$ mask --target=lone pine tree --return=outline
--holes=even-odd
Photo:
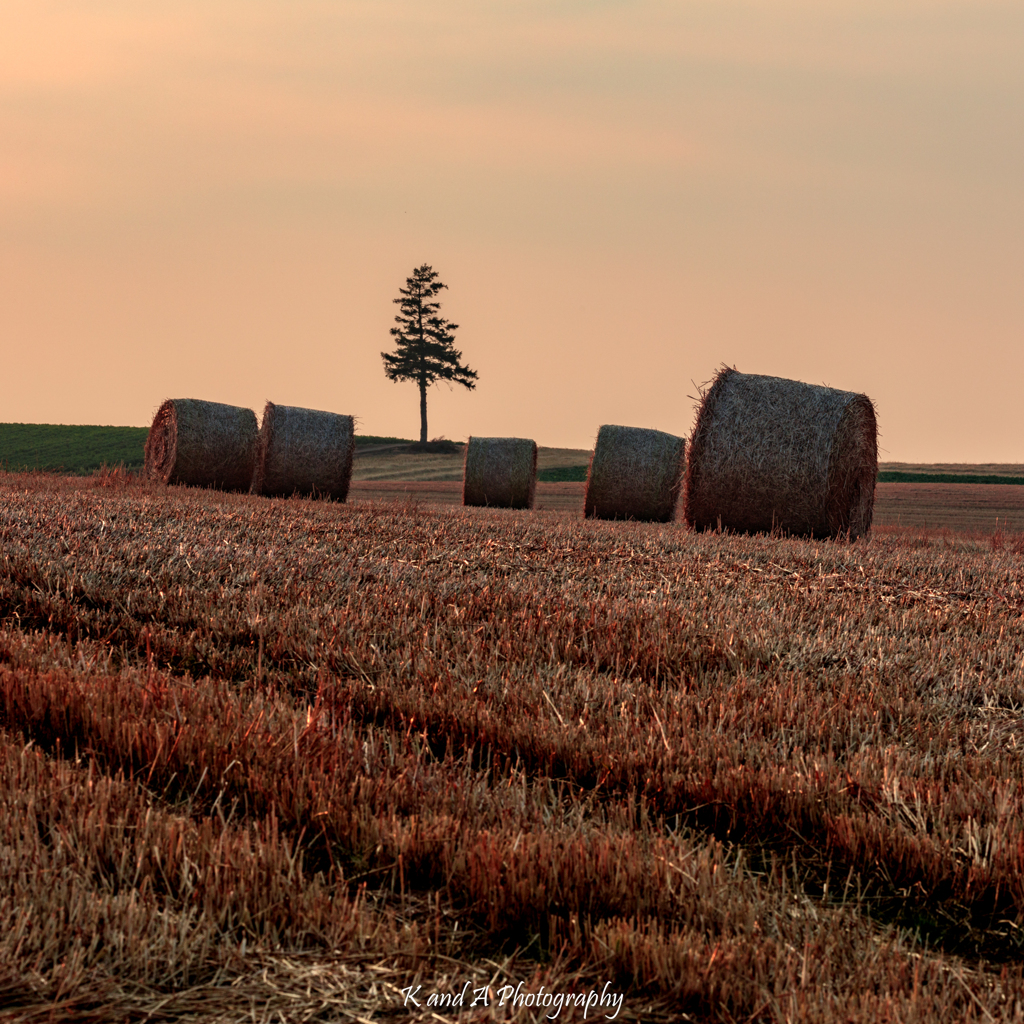
[[[454,348],[454,333],[459,327],[439,315],[440,303],[433,300],[441,290],[447,288],[429,265],[424,264],[414,270],[394,302],[401,306],[401,313],[394,318],[398,326],[390,328],[390,334],[398,341],[394,353],[381,353],[386,376],[393,381],[415,381],[420,390],[420,444],[427,443],[427,387],[439,380],[458,383],[473,390],[478,373],[461,364],[462,353]]]

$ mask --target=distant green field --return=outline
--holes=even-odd
[[[936,473],[924,473],[893,471],[880,471],[876,479],[880,482],[933,483],[983,484],[997,484],[1024,485],[1024,477],[1010,476],[1004,476],[993,474],[984,475]]]
[[[415,443],[408,439],[371,435],[355,435],[355,441],[356,445],[372,445],[395,444],[410,444]]]
[[[587,480],[588,466],[584,465],[576,465],[578,466],[557,467],[539,470],[537,474],[538,481],[547,482],[582,482]]]
[[[148,432],[147,427],[78,426],[39,424],[2,423],[0,427],[0,467],[9,471],[27,470],[61,471],[72,474],[89,474],[105,466],[123,465],[130,469],[141,469],[144,464],[144,450]],[[367,435],[356,435],[356,445],[389,444],[412,444],[408,439]]]
[[[144,464],[144,449],[148,431],[145,427],[91,426],[3,423],[0,427],[0,468],[11,471],[29,469],[81,474],[93,473],[104,465],[140,469]],[[884,470],[878,473],[878,482],[1024,485],[1024,476],[984,474],[937,473]],[[538,472],[537,480],[545,482],[583,482],[587,480],[588,466],[581,464],[543,469]],[[357,434],[356,445],[413,444],[409,439]]]
[[[76,426],[38,424],[0,423],[0,466],[8,470],[34,469],[79,474],[91,473],[104,466],[123,465],[127,468],[141,468],[144,464],[144,449],[148,431],[146,427]]]
[[[1024,485],[1024,477],[998,475],[926,473],[915,473],[895,471],[880,471],[877,478],[879,482],[946,483],[975,484],[1001,484]],[[538,481],[553,482],[586,481],[588,470],[586,465],[552,468],[539,471],[537,477]]]

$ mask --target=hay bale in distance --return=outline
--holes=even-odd
[[[605,425],[600,427],[588,472],[584,510],[587,517],[666,522],[672,520],[680,489],[684,463],[685,439],[658,430],[621,426]]]
[[[286,496],[294,494],[331,498],[337,501],[345,501],[350,483],[355,445],[353,416],[280,405],[267,401],[259,434],[258,450],[251,492],[271,496]]]
[[[534,440],[518,438],[496,438],[470,437],[467,445],[464,466],[463,505],[528,509],[533,507],[537,472],[537,446]]]
[[[249,490],[256,460],[258,431],[255,413],[250,409],[195,399],[165,400],[155,415],[145,446],[145,471],[148,476],[169,484],[181,484],[239,491]]]
[[[877,433],[875,409],[868,396],[770,376],[746,374],[723,367],[703,397],[690,441],[684,515],[691,528],[702,530],[720,527],[741,532],[779,532],[812,537],[861,536],[870,530],[877,472]]]

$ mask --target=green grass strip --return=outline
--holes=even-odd
[[[90,426],[6,423],[0,425],[0,466],[10,471],[23,470],[63,471],[74,474],[92,473],[104,466],[123,465],[127,468],[141,468],[144,464],[144,450],[149,428],[141,427]]]
[[[892,471],[880,471],[877,477],[878,482],[939,483],[974,484],[997,484],[1024,485],[1024,477],[1001,476],[993,474],[981,475],[933,473],[923,473]]]
[[[576,466],[558,467],[539,470],[537,474],[537,480],[544,482],[585,482],[587,478],[588,468],[585,464]]]
[[[357,446],[366,445],[405,444],[411,444],[415,442],[408,439],[394,437],[370,435],[356,435],[354,439]]]
[[[983,475],[881,471],[876,479],[880,482],[947,483],[970,484],[999,484],[1024,485],[1024,477],[1003,476],[992,474]],[[587,480],[588,467],[584,465],[550,468],[537,471],[537,480],[545,482],[583,482]]]
[[[144,451],[148,432],[148,427],[0,423],[0,468],[10,471],[37,470],[75,474],[91,474],[105,465],[111,467],[123,464],[127,469],[142,469],[145,459]],[[412,444],[408,439],[367,435],[356,435],[356,445],[393,444]]]

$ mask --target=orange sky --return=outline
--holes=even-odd
[[[363,433],[418,435],[416,387],[386,381],[381,366],[398,288],[416,264],[430,262],[449,286],[442,312],[460,325],[458,345],[481,377],[477,390],[431,390],[430,436],[521,435],[548,445],[589,446],[601,422],[689,432],[696,388],[722,364],[865,392],[878,404],[883,460],[1024,462],[1024,7],[1019,3],[732,0],[275,0],[5,0],[0,59],[0,421],[147,424],[163,398],[192,396],[253,406],[272,401],[356,414]]]

